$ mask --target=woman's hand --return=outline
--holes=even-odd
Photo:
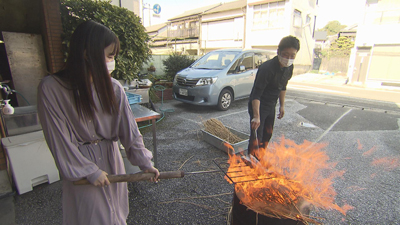
[[[108,173],[107,173],[104,171],[103,170],[101,174],[93,184],[94,185],[100,187],[107,187],[110,183],[107,177]]]
[[[146,173],[155,173],[155,177],[151,178],[151,181],[154,182],[158,182],[158,178],[160,174],[158,170],[158,169],[155,168],[155,167],[151,167],[153,168],[150,168],[144,171]]]

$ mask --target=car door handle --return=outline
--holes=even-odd
[[[250,76],[253,76],[255,74],[252,72],[251,71]]]

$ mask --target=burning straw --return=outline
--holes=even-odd
[[[205,128],[205,132],[206,131],[211,134],[218,137],[227,142],[233,144],[243,141],[244,139],[239,138],[238,136],[232,133],[229,129],[224,126],[222,122],[217,119],[211,118],[213,119],[206,120],[203,124]]]
[[[353,208],[348,205],[340,207],[334,201],[336,193],[332,186],[334,179],[343,175],[344,171],[338,171],[332,170],[337,164],[328,162],[329,158],[322,149],[327,145],[313,143],[306,141],[302,144],[298,145],[293,141],[282,138],[279,143],[269,143],[268,148],[263,150],[261,147],[256,156],[259,160],[258,162],[254,157],[250,158],[252,166],[245,166],[249,164],[243,160],[243,156],[230,155],[229,166],[226,179],[230,182],[235,182],[235,190],[241,202],[249,208],[258,213],[266,216],[278,218],[283,218],[307,222],[318,223],[307,215],[302,214],[302,208],[313,206],[317,208],[330,209],[334,209],[339,211],[345,215],[347,210]]]

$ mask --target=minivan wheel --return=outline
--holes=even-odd
[[[220,94],[218,101],[218,105],[217,106],[219,110],[223,111],[228,110],[232,102],[232,92],[230,90],[226,89],[224,89]]]

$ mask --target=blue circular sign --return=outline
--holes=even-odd
[[[153,12],[156,14],[160,14],[161,10],[161,6],[159,4],[155,4],[153,7]]]

